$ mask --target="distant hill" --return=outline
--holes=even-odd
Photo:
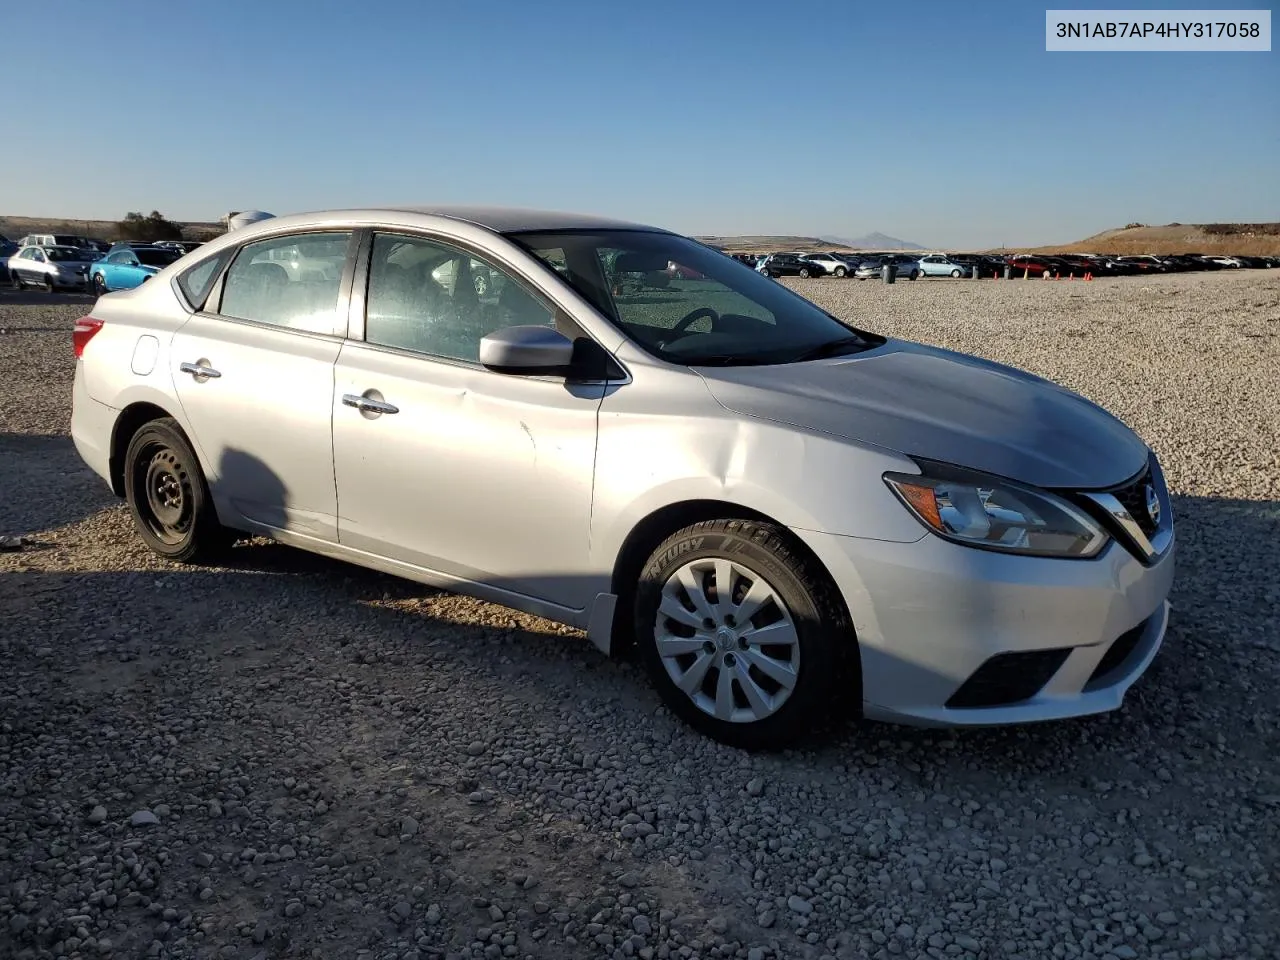
[[[889,236],[880,232],[873,232],[862,237],[854,239],[835,237],[823,238],[825,242],[839,245],[852,249],[877,250],[922,250],[927,248],[915,243]]]
[[[0,215],[0,235],[15,241],[30,233],[58,233],[84,236],[111,241],[117,239],[115,221],[11,216]],[[225,233],[225,226],[219,222],[192,222],[176,221],[182,229],[184,238],[192,240],[207,240]]]
[[[1182,253],[1237,254],[1248,256],[1280,256],[1280,223],[1235,223],[1189,224],[1172,223],[1160,226],[1137,224],[1105,231],[1080,241],[1065,244],[1026,248],[1040,253],[1069,252],[1109,254],[1178,254]]]
[[[840,238],[791,235],[762,235],[700,236],[695,239],[730,253],[751,253],[788,251],[807,252],[853,250],[918,250],[924,247],[879,233],[873,233],[857,240],[848,240]]]

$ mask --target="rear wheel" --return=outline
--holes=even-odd
[[[806,268],[801,267],[799,271],[799,276],[802,278],[810,278],[810,271]]]
[[[12,270],[10,279],[13,289],[20,291],[24,289],[24,284],[19,274],[16,270]]]
[[[43,281],[43,287],[46,292],[51,293],[55,292],[55,285],[52,276],[46,274]]]
[[[843,662],[856,662],[856,645],[841,602],[826,573],[798,550],[780,527],[738,519],[699,523],[674,533],[655,550],[640,576],[634,610],[634,631],[646,669],[667,706],[690,726],[723,743],[752,750],[782,747],[813,728],[821,718],[835,713],[838,683],[850,675],[841,669]],[[845,695],[857,703],[861,696],[855,681]]]
[[[182,563],[198,563],[216,560],[237,536],[219,524],[204,476],[196,456],[176,421],[169,417],[145,423],[131,439],[126,452],[124,475],[126,497],[137,529],[147,546],[162,557]]]
[[[910,272],[909,276],[909,280],[914,281],[918,279],[919,275],[918,271],[914,270]]]

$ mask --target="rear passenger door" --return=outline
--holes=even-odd
[[[207,308],[194,314],[173,338],[170,354],[174,384],[209,476],[212,495],[225,518],[321,541],[336,542],[336,506],[331,429],[334,365],[342,344],[354,257],[354,234],[350,229],[285,235],[252,242],[241,247],[210,294]]]

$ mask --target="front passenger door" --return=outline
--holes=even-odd
[[[587,582],[590,514],[598,412],[607,385],[603,383],[570,383],[562,377],[509,375],[492,372],[478,363],[480,339],[488,333],[516,324],[556,325],[554,307],[523,278],[445,240],[387,232],[372,236],[362,339],[349,339],[337,360],[332,414],[340,544],[417,567],[575,610],[583,609],[600,586]],[[375,401],[381,408],[365,411],[353,406],[363,398]]]

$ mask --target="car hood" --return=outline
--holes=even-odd
[[[782,365],[704,368],[698,370],[718,403],[739,414],[788,424],[878,446],[909,455],[943,461],[1043,487],[1088,489],[1112,486],[1136,474],[1146,462],[1148,446],[1116,417],[1072,391],[1017,369],[959,353],[893,339],[875,350],[836,359]]]

